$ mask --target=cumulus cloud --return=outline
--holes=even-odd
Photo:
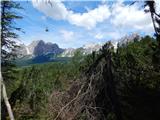
[[[108,7],[105,5],[100,5],[100,6],[92,10],[89,10],[88,12],[81,14],[77,13],[73,13],[68,16],[68,20],[71,24],[75,24],[75,25],[84,27],[88,29],[90,29],[94,27],[95,27],[98,22],[102,22],[107,19],[109,18],[110,14]]]
[[[112,41],[117,40],[124,36],[125,36],[125,32],[115,31],[117,30],[113,31],[102,31],[96,34],[96,32],[92,34],[95,34],[94,38],[98,40],[102,40],[108,38],[112,40]]]
[[[160,0],[155,0],[156,4],[156,9],[159,14],[160,12]]]
[[[99,33],[94,36],[96,39],[100,39],[104,38],[104,35],[101,33]]]
[[[54,1],[56,2],[52,1],[48,2],[47,0],[32,0],[32,2],[33,6],[39,10],[40,11],[44,13],[46,13],[44,14],[50,17],[53,17],[55,19],[65,19],[68,13],[67,9],[65,8],[64,4],[59,1]]]
[[[140,6],[138,4],[130,5],[132,6],[126,5],[125,5],[122,3],[118,3],[113,6],[112,11],[113,18],[111,19],[111,23],[116,26],[120,28],[127,29],[142,30],[144,32],[153,32],[153,27],[151,19],[150,14],[146,14],[143,9],[140,9]]]
[[[124,36],[125,34],[125,32],[115,31],[111,31],[113,32],[107,32],[106,35],[107,36],[113,39],[114,40],[116,40]]]
[[[78,13],[73,12],[75,11],[67,10],[67,9],[62,2],[53,0],[48,3],[47,4],[45,0],[38,0],[40,1],[34,0],[32,0],[33,6],[36,8],[40,11],[44,13],[48,16],[58,20],[66,20],[71,24],[78,25],[76,26],[84,27],[88,29],[95,27],[98,22],[102,22],[108,18],[109,18],[110,14],[110,13],[109,9],[107,5],[101,5],[98,7],[92,10],[88,10],[88,12],[82,14]]]
[[[154,31],[151,19],[150,14],[146,14],[142,8],[141,10],[139,3],[131,5],[131,6],[124,4],[124,0],[118,0],[111,5],[106,4],[108,3],[103,2],[96,8],[92,9],[88,9],[87,12],[83,13],[77,13],[71,10],[68,10],[63,2],[54,0],[50,0],[50,3],[45,2],[48,0],[32,0],[33,6],[45,14],[45,15],[54,19],[68,21],[70,24],[85,28],[90,30],[93,28],[95,28],[98,23],[106,23],[106,25],[111,26],[113,26],[110,28],[114,30],[117,29],[121,29],[122,32],[131,30],[135,32],[141,31],[145,33],[150,34]],[[93,37],[97,39],[101,39],[106,35],[103,35],[98,33]],[[160,5],[160,1],[156,0],[157,4],[157,6]],[[160,7],[157,7],[157,10],[160,11]],[[120,36],[120,34],[116,32],[116,35]],[[114,34],[112,36],[115,38]],[[114,33],[115,35],[115,30]]]

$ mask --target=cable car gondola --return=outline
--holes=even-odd
[[[47,27],[46,27],[45,31],[48,32],[49,31]]]

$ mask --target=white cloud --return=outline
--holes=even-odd
[[[63,3],[59,1],[55,1],[51,0],[50,3],[48,3],[44,0],[39,1],[35,0],[32,0],[33,6],[39,10],[44,13],[48,16],[58,20],[66,20],[71,24],[78,25],[76,26],[84,27],[88,29],[90,29],[96,26],[97,23],[102,22],[108,18],[109,18],[110,14],[110,13],[109,9],[107,5],[101,5],[98,7],[92,10],[88,10],[88,12],[82,14],[78,13],[74,13],[73,11],[67,10]]]
[[[160,12],[160,0],[155,0],[156,6],[156,10],[159,14]]]
[[[52,17],[55,19],[59,20],[64,19],[66,19],[67,15],[68,15],[69,11],[67,11],[67,10],[64,5],[64,4],[59,1],[55,0],[53,0],[55,1],[51,0],[49,3],[48,0],[32,0],[32,2],[33,6],[39,10],[47,15],[47,16]]]
[[[111,40],[109,39],[113,40],[116,40],[124,36],[125,34],[125,32],[123,31],[113,30],[115,31],[109,31],[105,30],[107,31],[98,31],[98,34],[96,31],[91,34],[95,35],[94,38],[98,40],[104,40],[106,39]],[[97,33],[97,34],[96,35],[96,33]]]
[[[146,14],[143,9],[140,9],[138,4],[130,5],[132,6],[126,5],[125,5],[122,3],[118,3],[114,5],[112,9],[112,14],[113,18],[111,19],[111,23],[117,27],[121,29],[127,29],[140,30],[144,32],[148,32],[147,33],[153,32],[153,27],[151,19],[150,14]]]
[[[94,28],[95,27],[97,23],[103,22],[105,20],[109,18],[110,14],[110,12],[107,6],[105,5],[100,5],[100,6],[92,10],[89,10],[88,12],[81,14],[71,12],[73,13],[68,16],[68,20],[71,24],[75,24],[75,25],[84,27],[88,29]]]
[[[86,6],[87,12],[83,13],[77,13],[73,11],[67,9],[63,2],[50,0],[52,4],[46,3],[46,0],[42,0],[36,1],[38,0],[32,0],[33,6],[45,14],[45,15],[54,19],[68,21],[70,24],[86,28],[87,29],[91,30],[91,28],[93,30],[88,32],[94,32],[94,33],[90,39],[94,38],[99,40],[111,38],[112,39],[118,39],[122,37],[130,32],[142,32],[146,34],[152,34],[154,31],[150,15],[148,12],[148,14],[144,13],[144,9],[140,9],[140,5],[136,4],[134,4],[130,6],[123,3],[123,0],[117,0],[119,1],[112,4],[114,5],[107,5],[107,2],[104,2],[96,8],[92,9],[88,9]],[[63,41],[68,43],[78,38],[77,35],[79,35],[73,32],[74,31],[61,30],[60,33]],[[83,36],[87,38],[89,33],[85,33],[81,36]],[[100,26],[95,26],[99,23],[100,23],[104,24]],[[159,6],[160,4],[160,0],[155,0],[158,1]],[[157,7],[158,11],[160,11],[160,7]],[[99,27],[103,27],[102,29]]]
[[[69,42],[74,40],[74,32],[70,31],[62,30],[60,32],[62,36],[62,38],[63,38],[65,42]]]
[[[94,36],[96,39],[102,39],[104,37],[102,33],[99,33]]]
[[[114,40],[116,40],[124,36],[125,34],[119,31],[115,31],[111,32],[107,32],[106,35],[107,36],[113,39]]]

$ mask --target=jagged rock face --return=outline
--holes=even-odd
[[[34,49],[34,50],[33,54],[36,56],[47,54],[52,53],[56,55],[57,55],[63,52],[63,49],[59,48],[57,44],[47,43],[46,44],[42,41],[40,41]]]
[[[39,41],[37,45],[35,47],[33,53],[36,57],[37,56],[45,54],[45,43],[43,41]]]
[[[25,45],[24,44],[20,44],[18,50],[16,50],[16,55],[17,53],[18,57],[22,57],[22,56],[27,54],[27,50]]]
[[[53,53],[55,55],[60,55],[62,57],[73,57],[77,49],[72,48],[64,49],[58,48],[60,47],[56,44],[50,43],[51,42],[46,43],[42,40],[37,40],[39,41],[34,41],[30,44],[27,46],[26,46],[23,44],[21,44],[19,50],[18,48],[17,52],[19,56],[24,56],[28,55],[33,56],[45,55],[46,54]],[[92,43],[88,44],[87,44],[80,48],[77,48],[85,55],[90,54],[94,51],[98,51],[102,46],[103,45]],[[117,41],[115,45],[113,46],[116,48],[118,41],[120,46],[122,45],[126,45],[129,41],[130,42],[137,40],[141,40],[141,37],[137,34],[133,34],[129,36],[126,36],[118,40]]]
[[[83,48],[83,54],[90,54],[94,51],[98,51],[102,46],[103,45],[92,43],[90,44],[84,45]]]
[[[127,36],[124,37],[119,40],[119,44],[120,46],[123,45],[127,44],[127,43],[136,41],[137,39],[137,41],[141,40],[141,38],[138,34],[134,33],[134,34]]]
[[[82,47],[77,49],[71,48],[65,49],[64,51],[61,55],[61,57],[73,57],[76,51],[79,50],[85,55],[90,54],[94,51],[98,51],[102,46],[102,45],[91,43],[92,44],[87,44]]]
[[[30,44],[27,46],[28,50],[28,54],[33,54],[34,52],[35,47],[39,44],[40,41],[43,41],[41,40],[37,40],[39,41],[34,41]]]
[[[43,55],[47,54],[52,53],[56,55],[61,54],[64,50],[60,48],[59,47],[57,44],[50,43],[46,43],[42,40],[37,40],[39,41],[34,41],[30,44],[28,46],[22,45],[20,45],[20,49],[16,50],[18,51],[17,53],[22,55],[23,56],[29,55],[36,56]]]
[[[61,57],[73,57],[76,50],[77,49],[71,48],[67,48],[69,49],[65,49],[63,53],[62,52]]]

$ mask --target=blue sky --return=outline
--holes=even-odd
[[[51,1],[51,4],[43,0],[39,1],[34,0],[30,1],[21,1],[20,4],[25,9],[16,11],[20,15],[24,18],[16,21],[16,25],[22,28],[25,33],[19,33],[20,35],[19,40],[27,45],[31,43],[34,40],[43,40],[47,42],[57,43],[60,47],[65,48],[71,48],[69,47],[75,48],[80,47],[86,44],[95,43],[103,43],[109,40],[114,41],[112,42],[117,42],[120,37],[134,33],[138,33],[142,35],[146,35],[147,34],[152,35],[154,31],[151,22],[150,15],[145,14],[141,8],[140,3],[129,6],[130,2],[125,2],[121,0],[115,1],[106,2],[98,1],[89,1],[85,2],[81,1],[67,1],[59,2]],[[48,28],[49,32],[45,32],[46,28]]]

